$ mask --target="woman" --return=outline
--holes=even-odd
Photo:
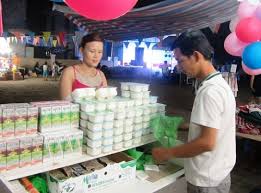
[[[98,33],[92,33],[94,34],[89,34],[83,37],[80,46],[80,50],[82,54],[83,58],[82,63],[71,66],[63,70],[62,76],[60,82],[60,96],[62,100],[71,100],[71,94],[75,89],[93,87],[99,88],[100,87],[107,87],[107,81],[104,74],[97,68],[98,64],[99,64],[103,54],[103,40]]]
[[[255,76],[251,76],[250,87],[252,91],[254,97],[254,101],[253,102],[257,104],[261,104],[261,75],[257,75]]]

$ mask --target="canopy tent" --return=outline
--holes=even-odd
[[[68,7],[62,5],[54,4],[53,9],[54,10],[64,13],[67,18],[80,27],[83,28],[89,32],[95,31],[101,33],[105,39],[119,41],[124,40],[137,39],[156,36],[161,36],[169,34],[177,34],[182,32],[187,29],[200,29],[222,23],[231,20],[236,14],[238,6],[238,0],[166,0],[161,2],[140,8],[133,9],[132,11],[117,19],[103,22],[91,20],[77,14]]]

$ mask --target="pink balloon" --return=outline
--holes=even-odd
[[[137,0],[65,0],[65,3],[72,9],[76,12],[85,17],[91,19],[99,21],[105,21],[115,19],[125,14],[133,8],[137,2]]]
[[[261,68],[259,69],[255,69],[255,70],[248,68],[242,61],[242,69],[249,75],[260,75],[261,73]]]
[[[224,45],[225,50],[231,55],[236,56],[241,56],[244,50],[245,46],[247,46],[247,43],[245,43],[239,40],[237,37],[235,32],[234,32],[230,34],[229,34],[225,40]]]
[[[257,8],[257,5],[254,5],[248,2],[248,1],[244,1],[240,3],[238,10],[238,14],[240,19],[254,16],[255,12]]]
[[[256,10],[255,15],[260,21],[261,19],[261,4]]]
[[[257,41],[261,39],[261,20],[260,20],[255,17],[251,17],[247,18],[241,19],[236,27],[236,34],[239,40],[240,40],[246,43],[251,43]]]

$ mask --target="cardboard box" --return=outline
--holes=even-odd
[[[30,137],[22,137],[24,138],[20,138],[20,149],[19,162],[19,166],[22,167],[26,166],[31,165],[32,159],[32,138]]]
[[[40,107],[39,122],[39,126],[40,132],[44,133],[45,132],[51,131],[52,129],[52,107],[48,106],[44,106],[46,107]]]
[[[27,120],[27,108],[16,108],[15,111],[15,115],[14,119],[15,125],[15,135],[17,136],[21,136],[26,134]]]
[[[3,109],[3,122],[2,127],[3,125],[2,131],[2,135],[3,137],[7,137],[14,136],[15,122],[14,124],[15,109],[13,108],[5,108],[7,109]]]
[[[80,112],[79,104],[71,104],[71,128],[79,128]]]
[[[107,157],[111,160],[117,163],[109,165],[99,170],[83,175],[77,177],[73,177],[61,180],[57,179],[49,173],[47,176],[49,191],[52,193],[66,192],[70,188],[70,193],[76,193],[80,192],[84,193],[91,192],[97,192],[104,189],[109,186],[122,182],[122,181],[127,182],[135,179],[136,175],[136,161],[134,160],[124,153],[123,152],[108,156]]]
[[[43,136],[39,135],[38,135],[34,137],[33,136],[32,145],[32,162],[33,166],[35,164],[42,163],[43,161],[43,146],[44,140]]]
[[[27,112],[27,124],[26,133],[29,134],[36,134],[38,129],[38,107],[28,107]]]
[[[52,129],[53,131],[57,130],[61,130],[62,129],[61,126],[62,122],[61,121],[61,106],[52,106]]]
[[[7,155],[6,148],[6,142],[4,141],[0,141],[0,172],[5,171],[6,169],[6,159]]]
[[[20,150],[19,146],[20,144],[18,139],[12,139],[7,141],[7,160],[6,158],[7,170],[9,170],[14,169],[19,167],[19,158]]]
[[[66,105],[62,105],[61,114],[61,118],[62,128],[65,130],[69,130],[71,127],[71,119],[70,121],[71,117],[71,108],[70,104]]]

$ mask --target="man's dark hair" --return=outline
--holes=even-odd
[[[205,35],[200,31],[198,30],[196,31],[188,31],[181,34],[174,42],[172,46],[172,50],[178,48],[180,49],[182,54],[189,57],[190,56],[192,56],[195,51],[197,51],[201,53],[204,57],[207,60],[211,60],[211,59],[213,55],[213,49]]]

